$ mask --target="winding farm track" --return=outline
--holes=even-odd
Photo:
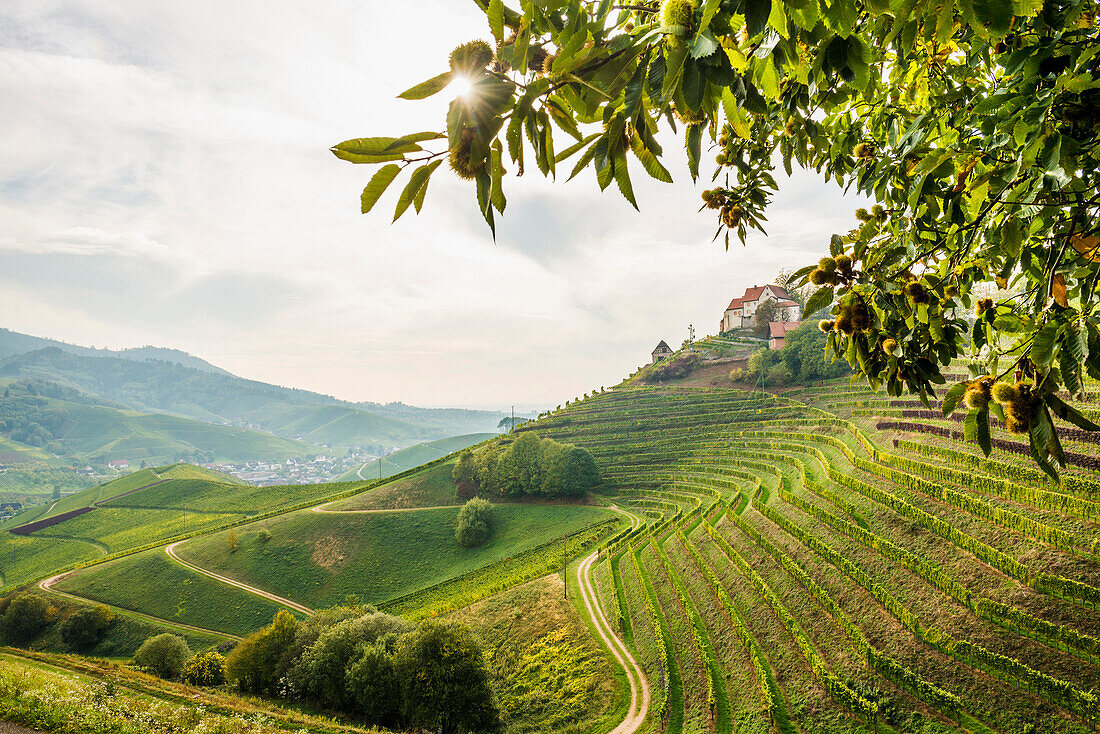
[[[179,557],[176,552],[176,547],[186,541],[178,541],[165,547],[165,553],[173,560],[187,568],[200,574],[274,602],[283,605],[307,615],[312,615],[314,610],[303,605],[213,572],[189,562]]]
[[[598,557],[598,552],[594,552],[581,562],[577,569],[577,579],[586,609],[604,643],[624,670],[630,687],[630,703],[626,717],[618,726],[611,730],[609,734],[634,734],[644,723],[648,714],[651,695],[648,681],[642,670],[629,651],[610,626],[596,596],[591,578],[591,569]]]

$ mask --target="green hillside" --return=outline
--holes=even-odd
[[[24,451],[28,457],[45,459],[53,455],[61,456],[72,462],[102,465],[109,461],[126,459],[133,463],[163,464],[181,458],[200,457],[208,461],[232,461],[279,460],[316,454],[316,446],[262,432],[159,413],[140,412],[112,405],[97,404],[93,399],[52,383],[6,380],[2,386],[7,397],[0,402],[0,436],[5,442],[0,451]]]
[[[180,546],[177,553],[187,561],[317,609],[340,602],[351,593],[367,602],[379,604],[502,560],[612,515],[604,509],[585,507],[502,505],[495,507],[493,539],[481,548],[464,549],[455,542],[454,531],[458,508],[426,509],[414,512],[399,511],[376,514],[324,514],[306,510],[237,529],[239,548],[231,553],[222,533],[197,538]],[[271,539],[263,540],[261,530],[269,531]]]
[[[366,485],[362,482],[254,487],[199,467],[179,464],[142,470],[65,498],[58,502],[31,508],[0,525],[0,574],[3,588],[9,588],[49,574],[49,572],[110,555],[240,523],[259,515],[280,512],[351,492]],[[35,530],[29,535],[18,535],[9,531],[86,508],[91,510]]]
[[[421,465],[497,436],[497,433],[476,433],[425,442],[396,451],[386,457],[366,463],[361,467],[342,476],[339,480],[353,480],[357,478],[384,478]]]

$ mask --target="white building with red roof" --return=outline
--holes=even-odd
[[[801,319],[801,309],[798,303],[794,301],[783,287],[773,284],[747,288],[743,296],[733,299],[725,311],[720,323],[720,333],[734,329],[755,327],[755,313],[762,304],[770,300],[775,302],[778,310],[778,318],[784,321],[797,322]]]

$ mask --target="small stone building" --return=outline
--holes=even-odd
[[[663,339],[655,348],[651,355],[653,364],[671,355],[673,351]]]

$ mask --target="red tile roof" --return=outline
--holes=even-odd
[[[769,334],[770,338],[784,338],[786,333],[797,328],[801,325],[801,322],[795,322],[769,322]]]
[[[765,286],[756,286],[746,289],[742,297],[732,299],[726,310],[733,310],[741,308],[747,302],[755,302],[759,300],[765,288],[770,288],[780,299],[779,303],[783,305],[790,305],[790,296],[784,288],[774,284],[770,284]]]

